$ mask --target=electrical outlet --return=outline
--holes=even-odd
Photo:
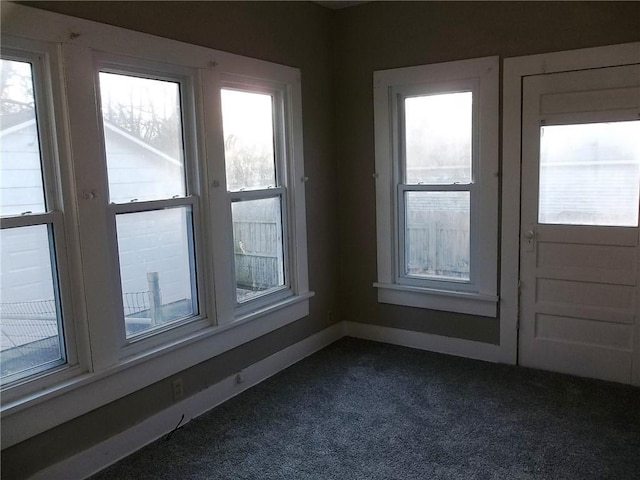
[[[236,384],[240,384],[244,382],[245,380],[244,372],[242,371],[241,371],[237,373],[236,378]]]
[[[173,380],[172,385],[173,401],[177,401],[183,398],[184,394],[183,384],[183,380],[180,378]]]

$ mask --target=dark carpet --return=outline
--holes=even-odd
[[[632,387],[510,366],[499,365],[367,341],[344,338],[182,427],[169,440],[161,439],[91,478],[95,480],[119,479],[338,479],[345,480],[368,479],[606,479],[623,480],[640,479],[640,389]]]

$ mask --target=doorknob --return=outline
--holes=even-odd
[[[531,229],[529,230],[527,230],[524,235],[526,239],[533,239],[535,236],[535,230]]]

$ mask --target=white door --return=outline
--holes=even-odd
[[[640,179],[640,64],[525,77],[523,85],[521,238],[519,360],[521,365],[624,383],[640,384],[640,339],[638,269],[638,222]]]

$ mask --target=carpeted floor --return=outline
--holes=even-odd
[[[367,341],[345,338],[198,418],[176,432],[169,440],[159,440],[92,478],[96,480],[159,479],[335,479],[348,480],[371,479],[465,479],[581,479],[640,480],[640,389],[633,387],[448,356]]]

